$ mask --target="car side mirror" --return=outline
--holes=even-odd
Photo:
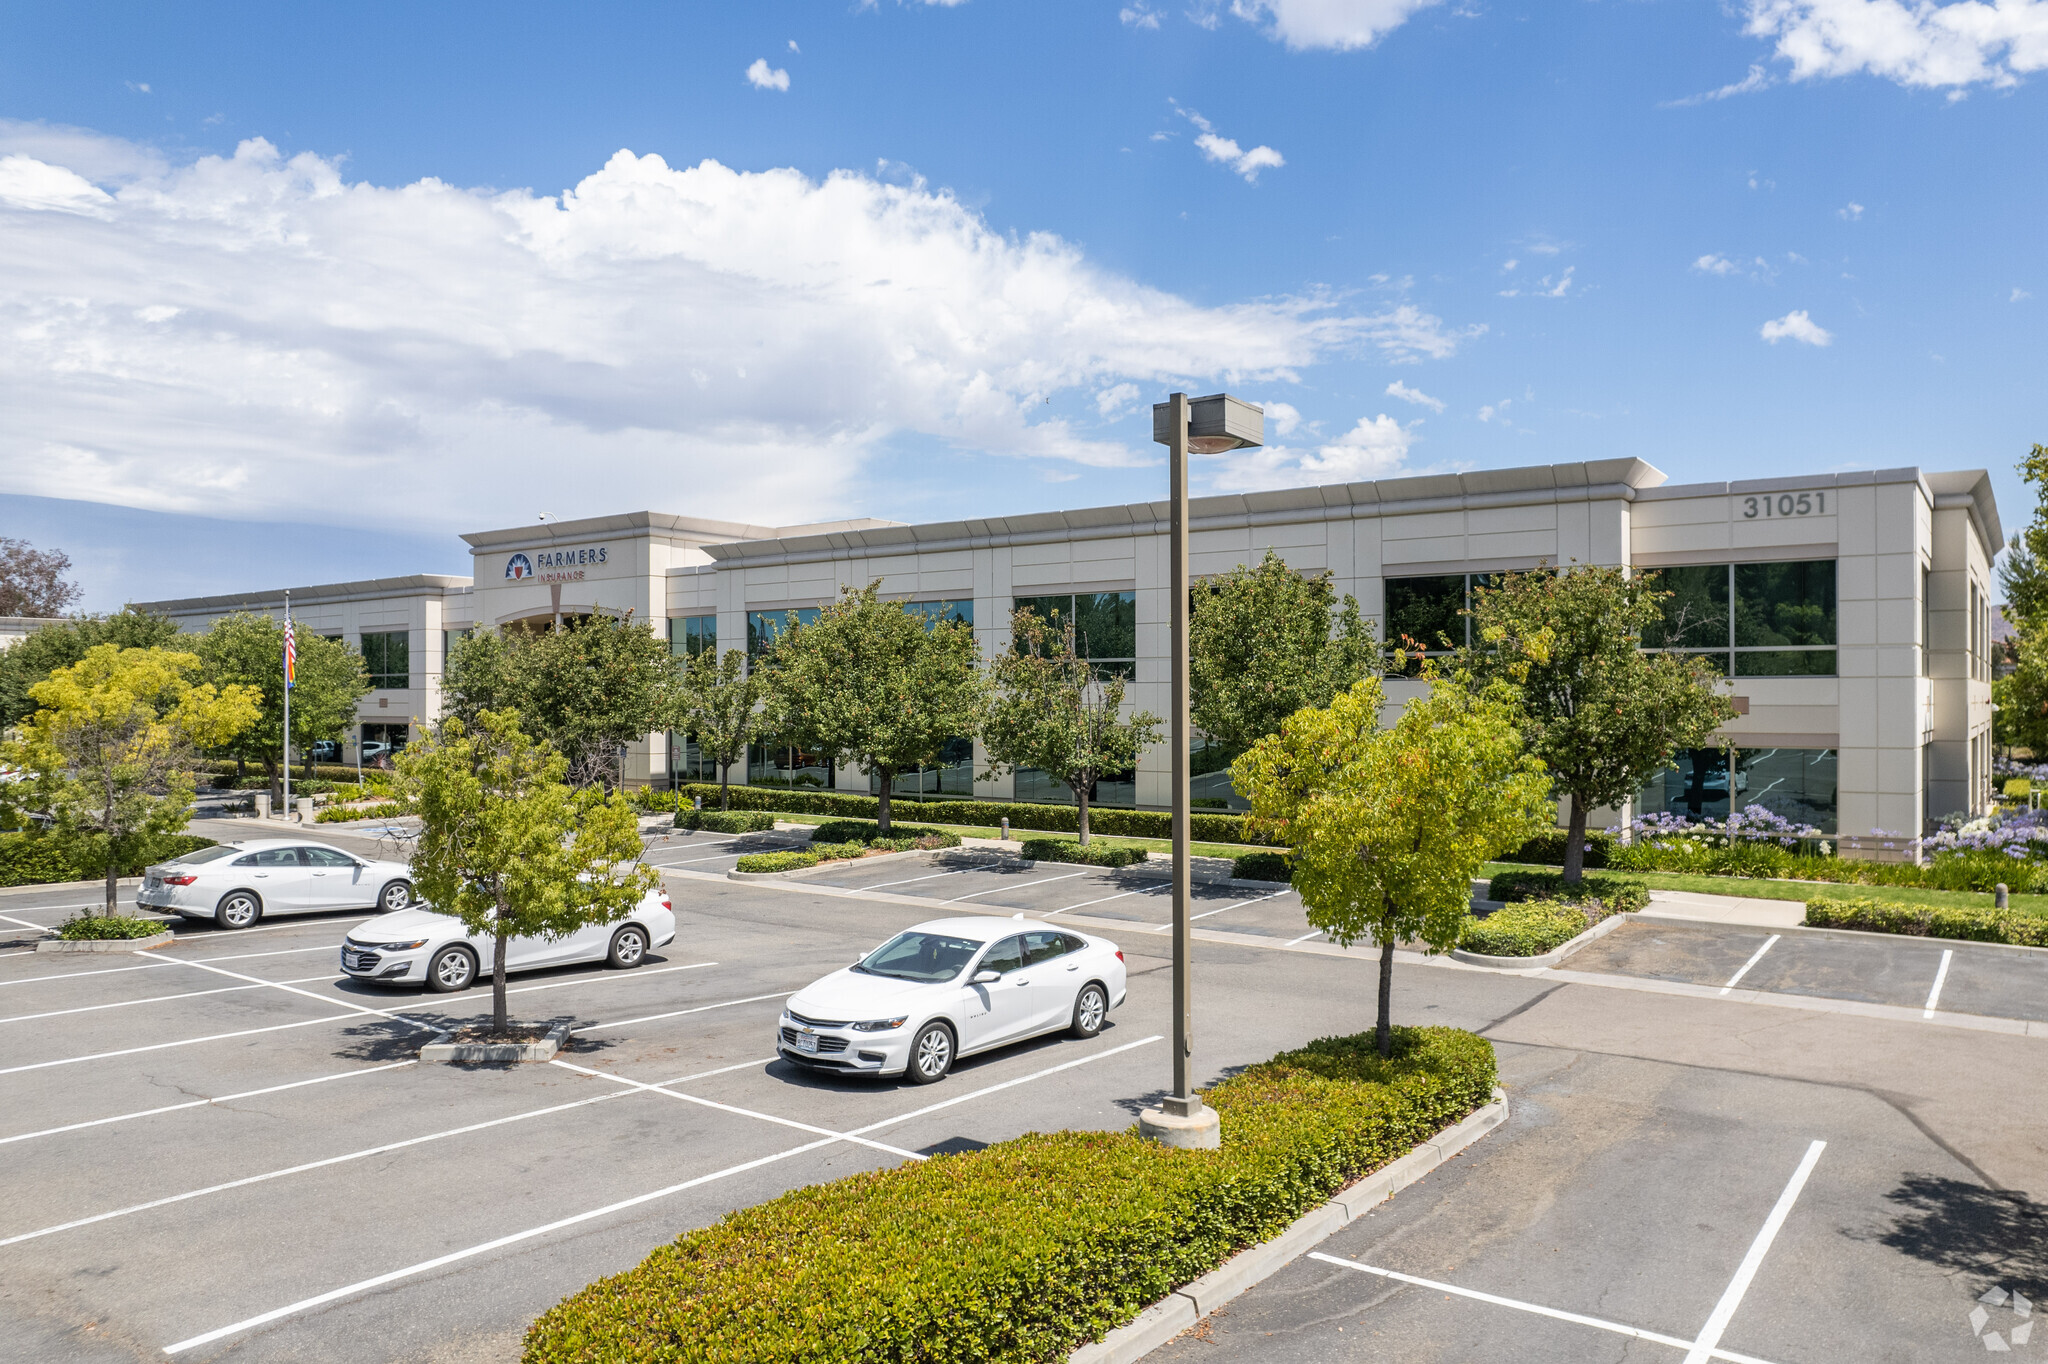
[[[976,973],[972,978],[971,983],[979,985],[993,983],[999,981],[1002,973],[991,969],[984,969]]]

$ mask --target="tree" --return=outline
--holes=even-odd
[[[221,751],[241,764],[253,762],[262,766],[276,798],[283,754],[284,680],[282,671],[284,623],[266,614],[239,612],[219,618],[193,645],[206,664],[208,679],[218,686],[237,684],[253,689],[261,696],[261,713],[257,721],[234,737]],[[356,718],[358,700],[371,689],[361,654],[346,644],[309,632],[295,623],[295,684],[291,690],[292,744],[311,761],[311,746],[317,740],[340,739]]]
[[[1097,782],[1105,776],[1131,769],[1143,747],[1158,742],[1162,721],[1146,711],[1122,719],[1125,684],[1120,676],[1096,677],[1088,661],[1078,656],[1075,621],[1042,618],[1029,608],[1016,612],[1013,621],[1014,651],[991,662],[988,707],[982,730],[991,776],[1021,766],[1035,767],[1066,783],[1076,795],[1080,844],[1086,846],[1090,838],[1089,803]]]
[[[748,670],[744,651],[728,649],[720,659],[710,649],[690,660],[680,681],[674,729],[693,736],[701,752],[720,769],[720,809],[729,809],[729,769],[733,763],[743,761],[753,738],[760,732],[763,723],[759,708],[763,690],[761,672]]]
[[[174,620],[130,608],[113,615],[86,615],[40,627],[0,653],[0,732],[27,720],[37,708],[28,690],[56,670],[78,663],[90,648],[106,643],[126,648],[151,648],[170,645],[181,634]]]
[[[51,816],[60,832],[92,832],[106,839],[105,913],[118,915],[117,882],[120,866],[132,856],[138,838],[180,830],[188,817],[193,786],[190,770],[196,749],[224,744],[256,721],[261,703],[253,688],[192,682],[204,665],[196,655],[162,649],[127,649],[104,643],[89,649],[82,660],[33,685],[30,692],[39,708],[18,739],[0,749],[32,775],[25,791],[14,800]]]
[[[949,739],[978,730],[984,690],[972,628],[961,621],[929,622],[902,608],[902,602],[880,598],[878,579],[864,588],[849,587],[810,624],[800,624],[793,611],[768,660],[766,681],[771,699],[769,729],[837,763],[851,763],[879,782],[878,825],[885,836],[891,825],[891,785],[897,773],[935,761]]]
[[[1674,594],[1659,590],[1654,573],[1632,577],[1619,567],[1575,566],[1567,572],[1547,566],[1529,572],[1504,574],[1494,585],[1475,585],[1472,613],[1476,646],[1461,652],[1455,668],[1481,686],[1504,681],[1516,691],[1528,752],[1541,759],[1570,803],[1562,879],[1573,885],[1582,880],[1584,839],[1590,809],[1628,800],[1681,749],[1704,746],[1716,728],[1737,715],[1732,703],[1714,687],[1720,676],[1704,659],[1686,654],[1645,652],[1642,642],[1665,627],[1665,604]]]
[[[1191,722],[1203,735],[1234,753],[1280,728],[1282,721],[1302,708],[1324,706],[1364,677],[1378,675],[1382,660],[1352,596],[1345,595],[1339,608],[1331,573],[1295,571],[1269,549],[1257,569],[1242,566],[1195,587],[1189,631]]]
[[[2037,504],[2029,524],[2012,538],[1998,576],[2006,599],[2001,609],[2016,629],[2017,637],[2006,645],[2010,669],[1993,682],[1995,739],[2000,745],[2026,747],[2038,757],[2048,751],[2048,447],[2036,443],[2018,467],[2024,479],[2037,489]]]
[[[436,732],[397,757],[398,786],[413,802],[423,824],[411,862],[414,884],[427,904],[460,918],[469,934],[493,937],[493,1033],[507,1032],[506,956],[511,937],[561,938],[588,924],[622,919],[660,882],[658,872],[640,862],[637,814],[622,793],[570,787],[564,780],[568,761],[551,746],[524,735],[513,712],[479,713],[474,731],[457,718],[445,720]]]
[[[445,659],[442,686],[442,718],[456,718],[472,728],[482,711],[507,709],[515,705],[506,671],[511,636],[503,632],[479,629],[455,640]]]
[[[1251,801],[1253,825],[1289,844],[1295,890],[1300,892],[1309,921],[1343,946],[1368,935],[1380,948],[1377,1041],[1381,1056],[1391,1055],[1391,994],[1395,944],[1419,939],[1435,952],[1456,946],[1469,911],[1472,879],[1487,859],[1516,846],[1549,823],[1548,781],[1541,763],[1524,750],[1514,702],[1504,686],[1470,687],[1463,680],[1437,677],[1426,696],[1410,701],[1392,728],[1378,726],[1384,695],[1378,678],[1364,678],[1326,707],[1301,710],[1284,722],[1279,733],[1261,738],[1232,768],[1235,785]]]
[[[82,589],[64,576],[72,566],[68,556],[58,550],[38,550],[24,540],[0,537],[0,616],[31,617],[57,617],[81,597]]]

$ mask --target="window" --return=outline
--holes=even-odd
[[[1448,648],[1463,647],[1468,641],[1468,619],[1462,615],[1468,604],[1469,575],[1453,574],[1406,578],[1387,578],[1384,584],[1386,612],[1385,639],[1389,644],[1440,655]]]
[[[1034,965],[1060,957],[1078,949],[1080,944],[1077,940],[1058,932],[1042,931],[1023,935],[1025,965]]]
[[[949,981],[960,974],[976,950],[982,946],[981,941],[911,930],[898,935],[864,959],[856,969],[870,974],[929,983]]]
[[[750,785],[789,788],[836,789],[836,770],[826,756],[789,746],[771,746],[757,743],[749,746],[744,782]]]
[[[1076,804],[1073,790],[1067,783],[1033,767],[1020,766],[1014,770],[1013,799],[1020,802],[1039,803]],[[1136,790],[1135,770],[1101,776],[1090,791],[1089,802],[1091,807],[1134,807]]]
[[[409,744],[409,725],[402,723],[363,723],[361,727],[359,752],[362,763],[387,766],[390,758]]]
[[[409,637],[406,631],[361,634],[361,645],[371,687],[389,689],[410,687]]]
[[[299,850],[306,862],[315,867],[332,868],[355,868],[357,864],[354,859],[336,850],[319,847],[306,847]]]
[[[1135,674],[1136,636],[1135,592],[1129,591],[1014,597],[1013,610],[1029,609],[1061,631],[1071,621],[1075,628],[1077,654],[1091,662],[1098,676],[1132,678]]]
[[[1830,835],[1837,829],[1837,755],[1834,749],[1757,748],[1753,749],[1707,748],[1680,751],[1674,766],[1653,777],[1637,797],[1638,814],[1671,813],[1696,822],[1725,821],[1733,810],[1759,805],[1792,822],[1811,825]]]
[[[759,658],[770,651],[783,631],[788,628],[790,617],[794,616],[798,625],[814,624],[820,614],[820,608],[812,607],[781,611],[756,611],[748,613],[748,639],[747,650],[750,658]]]
[[[1923,564],[1920,574],[1920,596],[1922,609],[1920,619],[1920,671],[1922,676],[1931,676],[1932,621],[1931,604],[1931,571]]]
[[[891,795],[955,795],[969,797],[973,796],[973,741],[965,736],[948,740],[933,763],[896,774],[890,785]],[[872,775],[869,779],[869,794],[880,794],[880,778]]]
[[[990,970],[1005,973],[1021,969],[1023,962],[1021,938],[1014,936],[1003,940],[991,947],[979,964],[979,970]]]
[[[709,651],[715,657],[717,645],[716,615],[698,615],[688,617],[670,618],[668,622],[672,654],[676,657],[693,659]]]
[[[974,622],[973,600],[955,601],[941,600],[903,603],[903,609],[908,613],[921,616],[930,624],[947,623],[961,623],[971,627]]]
[[[1830,560],[1777,563],[1695,566],[1655,570],[1660,588],[1670,592],[1662,628],[1645,631],[1644,648],[1700,654],[1729,676],[1833,676],[1836,672],[1836,563]]]

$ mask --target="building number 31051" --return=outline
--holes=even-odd
[[[1744,519],[1756,519],[1760,517],[1790,517],[1825,513],[1825,492],[1750,496],[1743,497]]]

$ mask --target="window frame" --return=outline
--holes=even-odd
[[[1684,643],[1641,645],[1644,652],[1700,656],[1720,661],[1720,669],[1725,677],[1743,679],[1839,676],[1840,622],[1839,559],[1745,560],[1703,565],[1641,566],[1639,573],[1663,575],[1678,570],[1719,569],[1724,575],[1727,615],[1721,642],[1706,642],[1693,634],[1698,627],[1688,625]],[[1739,644],[1744,602],[1739,587],[1741,569],[1761,570],[1788,566],[1827,564],[1830,576],[1826,630],[1831,642],[1816,644]],[[1755,659],[1760,667],[1769,655],[1788,662],[1787,655],[1799,655],[1827,661],[1826,671],[1760,671],[1741,667],[1743,658]]]

